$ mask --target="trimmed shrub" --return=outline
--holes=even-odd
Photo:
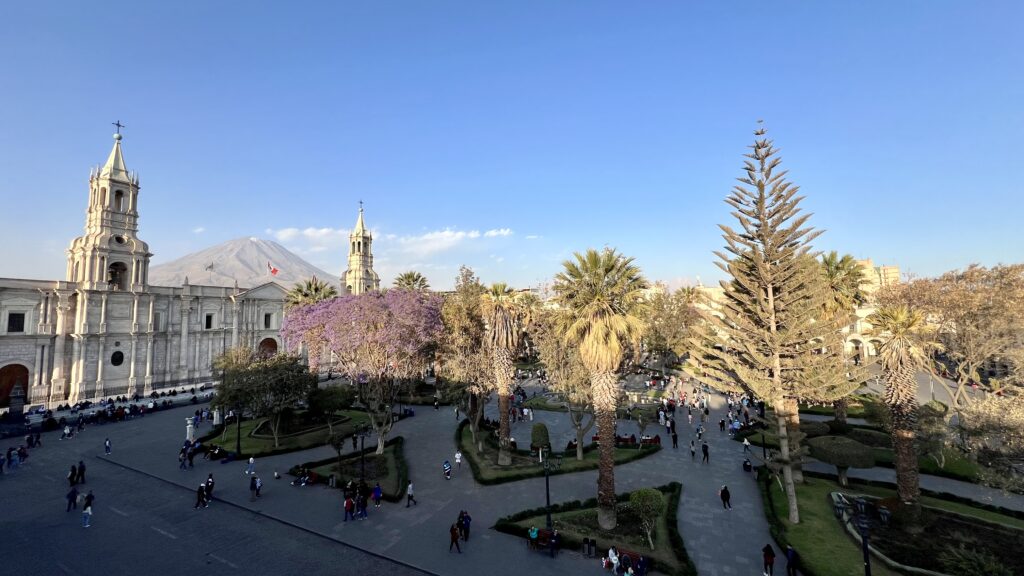
[[[827,422],[801,422],[799,426],[801,432],[802,432],[809,438],[824,436],[830,433],[830,428]]]
[[[537,423],[532,426],[531,435],[531,446],[538,448],[550,448],[549,431],[544,423]]]
[[[892,448],[892,440],[890,435],[886,433],[867,429],[857,428],[853,428],[847,433],[847,437],[855,441],[870,447],[877,448]]]
[[[850,467],[861,468],[870,468],[875,466],[875,457],[871,448],[849,438],[840,436],[822,436],[807,441],[811,456],[826,463],[836,466],[839,484],[844,487],[848,485],[847,472]]]

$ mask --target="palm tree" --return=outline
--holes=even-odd
[[[866,295],[862,287],[867,281],[860,265],[849,253],[840,257],[836,251],[832,251],[822,256],[821,269],[829,295],[824,301],[823,314],[825,320],[839,322],[843,317],[853,320],[856,308],[866,302]],[[846,425],[848,402],[846,397],[834,400],[835,421]],[[837,353],[844,353],[844,346],[838,341],[835,346]]]
[[[393,284],[396,289],[403,289],[417,291],[425,291],[429,290],[430,286],[427,279],[421,273],[414,271],[409,271],[400,274],[396,277]]]
[[[504,283],[494,283],[484,295],[482,309],[487,327],[487,341],[491,352],[494,381],[499,398],[499,450],[498,465],[502,466],[511,465],[509,412],[514,374],[514,358],[522,342],[522,307],[515,292]]]
[[[555,277],[554,290],[557,302],[564,310],[563,330],[567,345],[577,348],[583,364],[589,374],[599,435],[602,440],[599,447],[598,506],[598,522],[603,529],[613,529],[616,525],[616,504],[614,478],[614,442],[618,393],[618,372],[627,348],[638,344],[644,328],[642,319],[644,308],[643,292],[647,284],[633,260],[607,248],[601,251],[588,249],[585,254],[574,253],[575,260],[563,262],[564,270]]]
[[[867,319],[872,327],[871,332],[882,340],[878,355],[885,384],[884,401],[890,412],[898,497],[905,503],[916,504],[920,494],[918,460],[915,445],[916,423],[918,404],[916,399],[917,385],[915,374],[930,364],[930,350],[936,347],[927,330],[925,316],[922,312],[903,305],[882,306]]]
[[[289,290],[286,296],[285,307],[286,310],[297,307],[316,303],[333,298],[337,296],[337,291],[335,287],[319,279],[314,275],[310,279],[295,284],[291,290]]]

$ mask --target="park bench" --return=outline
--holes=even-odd
[[[633,568],[636,573],[640,559],[642,555],[640,553],[625,549],[619,548],[618,550],[619,566],[621,573],[625,574],[629,568]]]
[[[550,546],[552,534],[552,531],[547,529],[539,529],[536,541],[534,541],[528,537],[527,542],[528,548],[536,550],[548,550]]]

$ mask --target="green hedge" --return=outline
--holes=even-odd
[[[398,479],[396,493],[383,493],[383,499],[389,502],[399,502],[405,498],[405,490],[409,480],[409,474],[408,465],[404,457],[404,437],[398,436],[385,441],[385,447],[393,446],[396,463]],[[333,457],[319,460],[306,462],[293,466],[288,470],[288,474],[296,476],[300,467],[311,469],[337,463],[337,457]],[[367,455],[375,453],[376,445],[361,450],[344,456],[345,461],[362,455]],[[318,483],[327,483],[328,478],[322,476]]]
[[[670,546],[678,561],[682,564],[682,568],[677,570],[670,566],[664,566],[661,562],[651,558],[654,570],[675,576],[697,576],[697,571],[685,548],[685,544],[678,530],[677,512],[683,486],[678,481],[654,488],[668,496],[666,522],[668,527]],[[492,529],[518,537],[528,538],[527,529],[517,525],[516,522],[529,518],[546,514],[547,510],[543,506],[521,511],[497,520]],[[595,497],[583,501],[577,500],[552,505],[550,509],[551,514],[596,508],[598,503]],[[568,535],[563,535],[562,549],[580,550],[583,542]],[[629,493],[616,494],[616,500],[619,504],[628,502]]]
[[[528,469],[494,478],[483,478],[477,458],[481,457],[476,453],[476,447],[471,445],[467,446],[463,445],[462,438],[464,429],[469,423],[468,419],[462,419],[455,431],[455,445],[464,453],[464,459],[469,465],[476,482],[483,485],[494,485],[518,481],[531,478],[542,477],[546,474],[542,467],[538,466],[534,469]],[[651,445],[637,450],[633,450],[625,457],[618,458],[615,463],[619,465],[625,464],[653,454],[661,449],[661,445]],[[590,470],[597,469],[596,461],[593,467],[569,469],[558,468],[549,471],[550,476],[574,473]],[[591,444],[583,447],[586,454],[596,448],[596,444]],[[524,450],[515,451],[525,455],[531,452]],[[571,457],[575,460],[575,449],[571,453]],[[497,448],[496,442],[491,446]],[[488,442],[487,437],[484,442]]]

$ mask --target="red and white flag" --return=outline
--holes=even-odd
[[[267,263],[268,271],[272,276],[276,276],[279,272],[279,269],[275,267],[268,261]]]

